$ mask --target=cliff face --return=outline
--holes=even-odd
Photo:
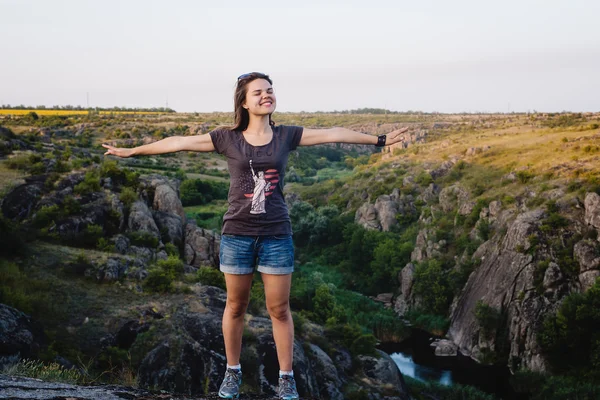
[[[584,292],[592,286],[600,273],[600,245],[597,239],[600,228],[600,196],[592,192],[586,194],[584,202],[573,196],[569,196],[560,188],[541,193],[526,193],[514,204],[506,205],[494,200],[481,209],[474,226],[468,234],[468,241],[479,244],[472,255],[466,253],[454,255],[455,271],[465,261],[478,265],[469,276],[462,290],[454,296],[448,313],[450,325],[447,335],[458,347],[461,353],[481,362],[495,362],[505,359],[511,369],[525,368],[536,371],[547,371],[549,366],[537,341],[537,335],[546,316],[555,313],[567,295],[576,292]],[[423,306],[421,299],[414,293],[413,286],[416,266],[423,261],[443,258],[450,250],[447,241],[436,237],[437,223],[441,215],[450,215],[457,229],[458,220],[476,212],[475,203],[467,190],[458,184],[440,189],[425,188],[415,199],[427,205],[419,219],[420,228],[411,260],[398,275],[400,286],[392,304],[399,315]],[[356,222],[368,229],[389,230],[389,214],[400,214],[411,208],[412,198],[405,198],[402,208],[397,198],[391,195],[378,198],[374,206],[366,203],[356,212]],[[484,329],[476,316],[477,304],[483,304],[498,313],[499,321],[493,329]],[[556,204],[550,212],[545,206],[531,206],[530,198],[540,197],[548,204]],[[491,232],[488,238],[481,237],[482,225]]]
[[[498,350],[496,340],[508,340],[507,347],[510,368],[525,368],[537,371],[546,371],[548,366],[536,338],[545,317],[556,312],[564,298],[572,292],[586,292],[600,274],[600,247],[597,241],[583,238],[582,234],[599,228],[589,222],[597,221],[600,214],[597,193],[587,193],[584,208],[576,201],[558,203],[568,222],[565,227],[549,232],[547,223],[548,213],[538,209],[524,212],[505,222],[507,229],[505,235],[496,235],[479,247],[472,258],[481,260],[481,265],[471,274],[461,294],[456,298],[451,311],[451,325],[447,335],[459,346],[461,352],[481,361],[486,351]],[[483,333],[475,317],[475,310],[478,300],[500,311],[505,320],[492,339]],[[576,265],[574,271],[569,270],[555,243],[548,241],[549,236],[565,244],[568,250],[572,251]],[[489,209],[481,213],[494,223],[501,224],[510,214],[506,211],[496,216],[489,215]]]

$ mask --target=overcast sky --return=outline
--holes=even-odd
[[[50,105],[86,105],[95,106],[160,107],[168,105],[178,111],[231,111],[234,84],[238,75],[254,70],[269,74],[274,81],[279,111],[325,111],[372,107],[401,111],[411,110],[447,112],[505,111],[600,111],[600,30],[598,23],[600,0],[506,0],[502,2],[460,0],[266,1],[177,1],[0,0],[0,104]]]

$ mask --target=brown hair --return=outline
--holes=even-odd
[[[268,81],[272,85],[273,83],[269,76],[265,74],[257,72],[251,72],[253,73],[244,74],[239,77],[237,83],[234,96],[234,126],[228,129],[244,131],[248,127],[249,121],[249,115],[248,110],[243,107],[243,105],[246,99],[247,89],[248,84],[254,80],[259,79],[263,79]],[[269,116],[269,123],[272,127],[276,124],[271,120],[271,113]]]

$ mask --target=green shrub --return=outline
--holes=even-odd
[[[100,191],[101,189],[100,182],[100,178],[96,171],[88,171],[85,175],[85,179],[74,187],[74,193],[81,195],[88,194]]]
[[[551,364],[555,372],[570,374],[574,376],[600,378],[600,339],[598,335],[600,327],[600,280],[599,278],[592,287],[585,293],[573,293],[566,297],[556,314],[548,316],[545,320],[537,338],[544,352]]]
[[[160,242],[158,238],[151,233],[146,231],[135,231],[126,234],[130,240],[132,245],[153,248],[157,248]]]
[[[58,205],[52,205],[50,206],[42,206],[35,214],[33,218],[33,225],[39,228],[47,227],[53,223],[61,217],[61,213],[60,209]]]
[[[119,194],[119,199],[126,207],[130,207],[134,202],[138,200],[138,196],[136,192],[132,189],[129,187],[124,187],[121,191],[120,196]]]
[[[475,316],[478,323],[480,327],[487,336],[491,335],[499,328],[501,321],[501,313],[493,307],[486,304],[483,301],[479,300],[476,305],[475,310]]]
[[[201,267],[197,272],[197,277],[198,281],[204,285],[213,286],[218,287],[222,289],[226,289],[225,279],[223,273],[217,269],[210,267]]]
[[[350,350],[353,355],[365,355],[374,356],[377,354],[375,350],[376,348],[377,340],[374,335],[370,334],[363,334],[356,338],[352,343],[350,347]]]
[[[161,293],[174,291],[173,281],[183,275],[184,269],[183,261],[178,258],[170,255],[166,260],[159,260],[156,265],[150,268],[148,276],[144,283],[144,288],[152,292],[161,292]]]

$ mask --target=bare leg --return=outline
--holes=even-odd
[[[262,273],[262,277],[265,290],[267,309],[272,320],[273,334],[276,346],[280,369],[284,371],[291,371],[293,362],[294,325],[289,306],[289,301],[292,275],[274,275]]]
[[[253,274],[238,275],[225,273],[225,277],[227,290],[227,301],[223,316],[222,327],[224,339],[227,362],[230,366],[239,364],[241,351],[243,328],[244,330],[244,317],[248,303]]]

